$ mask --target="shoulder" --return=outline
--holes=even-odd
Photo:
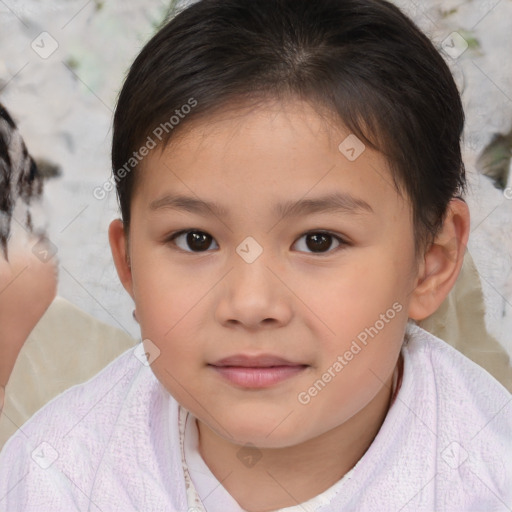
[[[418,401],[424,412],[424,420],[430,427],[436,444],[438,477],[436,478],[439,495],[448,502],[463,488],[469,504],[480,503],[483,509],[499,496],[503,500],[512,500],[512,490],[509,485],[512,480],[512,468],[509,463],[512,458],[512,396],[509,391],[484,369],[472,361],[447,343],[412,323],[408,328],[409,340],[404,347],[405,364],[409,364],[411,380],[416,381],[412,387],[416,395],[421,394],[422,400]]]
[[[125,352],[87,382],[73,387],[56,397],[36,413],[8,440],[0,455],[0,500],[7,492],[11,503],[21,506],[30,511],[36,504],[29,502],[45,488],[44,495],[54,507],[65,510],[62,500],[68,495],[70,502],[81,496],[70,482],[79,483],[83,494],[92,485],[95,473],[123,410],[138,408],[135,403],[138,399],[149,407],[152,393],[159,392],[159,384],[150,368],[142,363],[135,355],[137,347]],[[134,422],[140,420],[140,415],[134,414]],[[144,414],[143,408],[139,408],[140,414]]]
[[[98,373],[84,383],[73,386],[55,397],[32,416],[7,443],[5,448],[8,448],[9,442],[17,437],[30,437],[38,432],[45,431],[49,437],[62,437],[76,424],[77,428],[95,425],[97,429],[107,427],[113,416],[113,413],[106,413],[122,406],[123,400],[127,387],[131,383],[140,379],[144,366],[134,355],[134,350],[130,349],[120,355]]]
[[[409,359],[409,363],[414,366],[416,370],[423,368],[422,372],[434,378],[439,397],[445,401],[460,403],[460,397],[465,396],[464,406],[487,409],[492,404],[503,404],[512,400],[512,394],[487,371],[446,342],[411,322],[407,329],[407,341],[404,346],[404,355]],[[508,413],[512,414],[512,410]]]

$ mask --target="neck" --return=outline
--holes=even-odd
[[[248,456],[254,455],[256,463],[245,466],[240,462],[241,447],[219,436],[205,424],[198,420],[199,440],[199,450],[205,462],[218,480],[243,509],[249,512],[264,512],[300,504],[322,493],[338,481],[359,461],[373,441],[385,419],[391,401],[392,375],[371,402],[346,422],[323,434],[298,445],[282,448],[254,448],[252,452],[246,448]]]

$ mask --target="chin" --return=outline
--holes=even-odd
[[[242,446],[251,445],[260,448],[270,448],[274,449],[290,447],[299,444],[308,440],[307,433],[302,422],[301,426],[295,421],[271,421],[253,417],[247,416],[239,421],[232,419],[222,423],[232,437],[227,437],[226,432],[213,429],[217,434],[226,440]]]

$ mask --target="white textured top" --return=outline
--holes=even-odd
[[[200,455],[198,445],[199,436],[195,417],[191,413],[180,406],[179,410],[180,440],[182,452],[182,459],[187,491],[187,502],[190,512],[245,512],[212,473]],[[273,512],[314,512],[322,506],[330,503],[345,479],[350,478],[352,469],[343,478],[319,495],[307,501],[297,505],[279,509]]]
[[[0,455],[0,511],[15,512],[75,511],[130,512],[186,512],[189,508],[180,444],[179,406],[158,381],[150,369],[133,356],[137,348],[126,351],[92,379],[61,394],[35,414],[6,444]],[[402,385],[373,443],[347,476],[335,485],[336,493],[329,503],[318,508],[318,512],[387,511],[417,512],[508,511],[512,510],[512,395],[489,374],[446,343],[411,323],[408,327],[410,340],[402,349],[404,368]]]

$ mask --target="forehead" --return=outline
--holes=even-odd
[[[217,113],[209,117],[192,121],[161,151],[155,150],[144,159],[138,170],[138,183],[135,195],[141,199],[143,207],[152,210],[176,206],[199,213],[204,209],[224,217],[258,203],[277,216],[326,210],[373,214],[379,216],[393,214],[409,205],[403,201],[395,188],[388,163],[382,154],[366,146],[344,127],[320,113],[307,103],[297,101],[288,103],[271,103],[258,108],[243,108]]]

